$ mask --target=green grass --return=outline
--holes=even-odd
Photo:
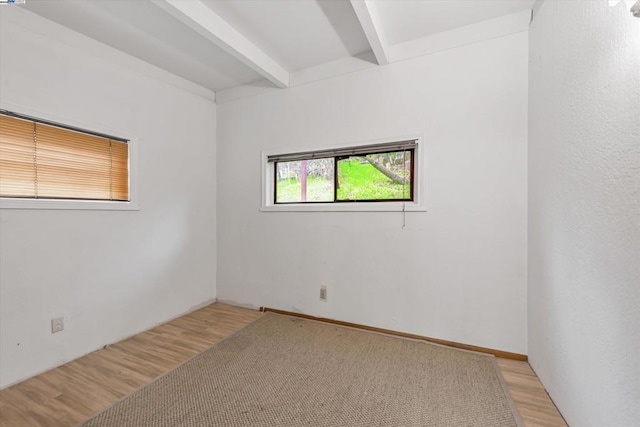
[[[370,200],[401,199],[408,198],[410,189],[409,185],[398,184],[394,182],[368,163],[364,163],[357,160],[343,160],[338,163],[338,172],[339,186],[337,194],[338,200]]]
[[[316,202],[328,202],[333,201],[333,182],[324,179],[320,177],[307,177],[307,201]],[[301,182],[294,179],[279,181],[277,184],[277,203],[284,203],[301,202]]]
[[[391,180],[368,163],[353,160],[343,160],[338,162],[338,172],[339,186],[337,194],[337,199],[342,201],[351,200],[371,200],[402,199],[409,198],[410,185],[396,184]],[[333,201],[333,182],[319,177],[307,177],[307,202]],[[301,184],[299,180],[291,179],[277,182],[277,203],[301,202]]]

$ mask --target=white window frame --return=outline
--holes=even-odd
[[[49,121],[108,135],[116,135],[121,138],[128,140],[129,158],[129,201],[89,200],[33,198],[12,198],[0,197],[0,209],[38,209],[61,210],[115,210],[120,211],[139,210],[138,177],[138,139],[118,130],[111,129],[91,123],[86,123],[73,119],[35,110],[21,105],[0,102],[0,109],[11,111],[28,116],[37,117]]]
[[[269,150],[261,152],[261,183],[262,195],[260,211],[265,212],[404,212],[426,212],[425,197],[425,150],[424,137],[418,134],[414,134],[380,139],[340,144],[329,146],[301,147]],[[415,139],[416,143],[414,154],[414,201],[364,202],[332,202],[296,203],[276,204],[274,200],[274,162],[268,162],[268,157],[299,152],[310,152],[363,146],[377,144],[390,143]]]

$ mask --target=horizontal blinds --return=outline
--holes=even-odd
[[[34,141],[35,123],[0,115],[0,195],[8,197],[36,197],[35,178],[36,174],[35,159],[35,146]]]
[[[71,126],[63,124],[57,123],[23,114],[16,113],[2,109],[0,109],[0,115],[16,118],[32,122],[44,124],[60,128],[78,132],[85,134],[93,135],[120,142],[127,143],[128,141],[127,139],[121,138],[114,136],[92,131]]]
[[[110,146],[109,141],[93,136],[40,124],[36,124],[37,148],[36,156],[38,197],[51,198],[59,197],[79,199],[111,199],[110,180]]]
[[[128,180],[128,147],[126,143],[91,134],[8,116],[0,115],[1,132],[0,143],[0,197],[55,198],[97,200],[116,200],[125,201],[129,199]]]
[[[416,140],[407,140],[390,143],[368,145],[338,149],[320,150],[309,152],[302,152],[278,155],[271,155],[267,157],[268,162],[286,162],[313,159],[322,158],[340,157],[345,156],[354,156],[387,152],[404,151],[416,148]]]
[[[129,200],[129,171],[128,144],[121,142],[111,140],[112,160],[112,175],[111,173],[112,197],[113,200]]]

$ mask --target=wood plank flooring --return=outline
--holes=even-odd
[[[66,364],[13,386],[0,391],[0,426],[20,427],[25,426],[73,426],[109,406],[114,402],[238,330],[261,315],[258,311],[216,303]],[[527,427],[546,427],[567,426],[527,362],[497,359],[517,407]]]

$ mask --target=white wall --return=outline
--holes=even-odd
[[[271,93],[218,105],[218,299],[256,306],[267,306],[526,354],[526,248],[527,32],[523,32],[426,56]],[[260,166],[261,150],[286,149],[363,141],[416,133],[424,134],[427,148],[426,195],[428,212],[407,213],[405,230],[401,213],[347,212],[260,212],[261,195]],[[328,303],[319,302],[319,286],[328,286]]]
[[[632,17],[623,3],[613,9],[603,1],[545,1],[535,16],[530,31],[529,178],[529,270],[528,297],[530,362],[570,425],[604,427],[639,425],[640,413],[640,121],[640,20]]]
[[[215,297],[216,242],[215,181],[215,103],[107,59],[108,48],[18,8],[4,7],[0,12],[0,101],[96,127],[111,129],[119,135],[138,138],[140,211],[0,210],[0,388],[167,320]],[[53,336],[50,331],[50,318],[64,315],[66,330]],[[114,51],[111,58],[125,58]],[[122,62],[135,63],[130,57]]]

